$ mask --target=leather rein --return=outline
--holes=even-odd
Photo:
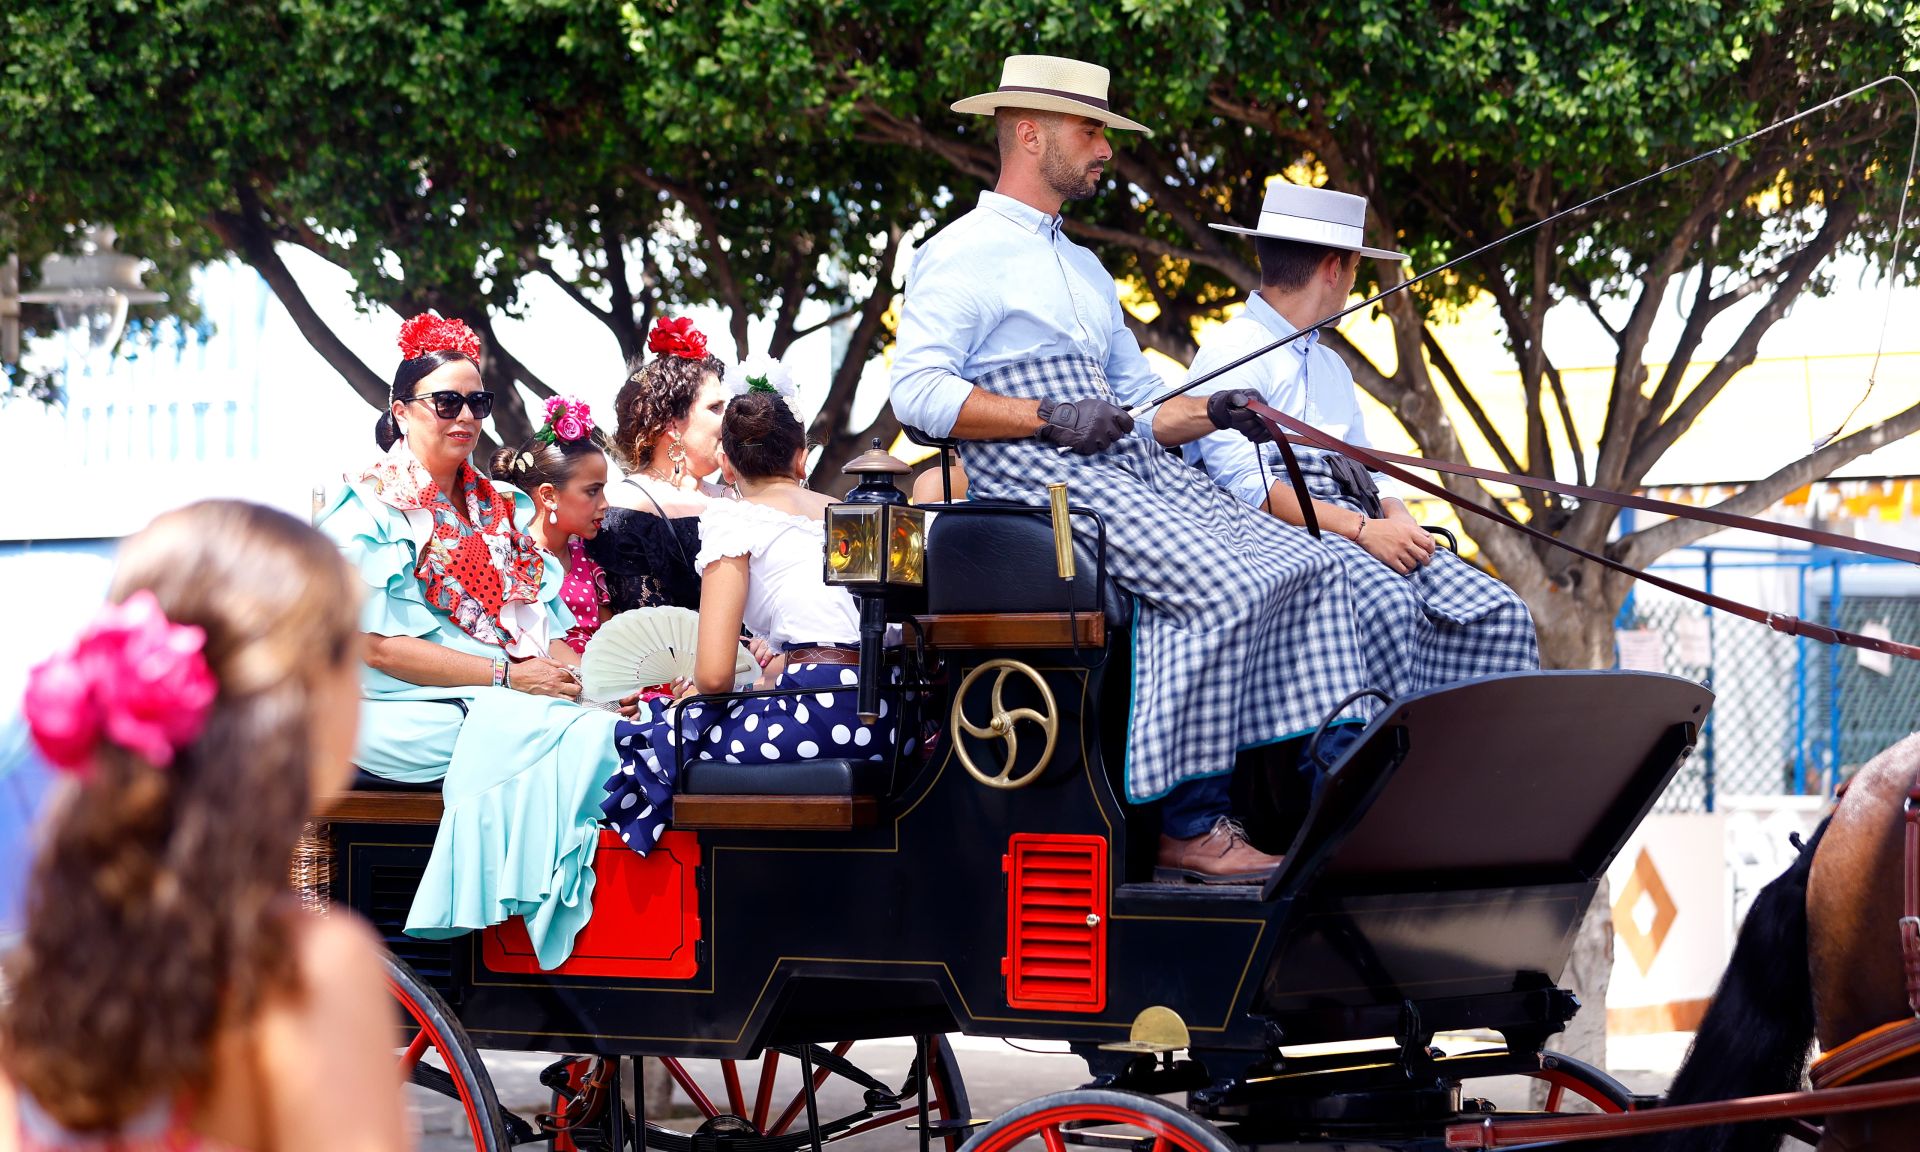
[[[1495,522],[1601,566],[1738,617],[1760,623],[1780,633],[1920,660],[1920,646],[1833,628],[1780,612],[1774,612],[1670,580],[1553,536],[1497,507],[1489,507],[1408,471],[1417,468],[1529,488],[1733,528],[1920,565],[1920,551],[1846,537],[1834,533],[1624,493],[1359,447],[1334,437],[1261,401],[1248,405],[1274,435],[1311,532],[1318,533],[1305,483],[1289,442],[1295,441],[1343,456],[1473,514]]]

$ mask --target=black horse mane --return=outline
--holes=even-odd
[[[1742,925],[1729,965],[1665,1101],[1671,1106],[1801,1090],[1815,1028],[1808,950],[1807,889],[1814,853],[1829,824],[1824,821],[1796,860],[1759,892]],[[1777,1152],[1783,1132],[1773,1123],[1746,1123],[1591,1144],[1585,1147],[1621,1152]]]

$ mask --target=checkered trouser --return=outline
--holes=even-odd
[[[1066,453],[1040,440],[966,441],[960,447],[972,498],[1044,505],[1047,483],[1066,481],[1072,504],[1098,511],[1106,526],[1106,570],[1137,599],[1133,693],[1125,776],[1129,800],[1149,801],[1183,781],[1228,771],[1237,749],[1311,730],[1347,695],[1370,684],[1356,627],[1352,587],[1339,560],[1304,533],[1240,501],[1136,431],[1092,457]],[[1028,361],[977,378],[975,385],[1001,395],[1025,399],[1113,398],[1099,364],[1080,356]],[[1363,700],[1348,714],[1365,718],[1372,704]],[[1089,537],[1092,529],[1076,520],[1075,531]]]
[[[1538,669],[1539,659],[1536,631],[1525,603],[1508,586],[1442,548],[1429,563],[1409,576],[1402,576],[1346,538],[1323,532],[1322,539],[1344,564],[1359,605],[1362,642],[1372,683],[1396,698],[1457,681],[1496,673]],[[1310,449],[1297,453],[1304,480],[1313,498],[1358,512],[1363,508],[1340,488],[1324,454]],[[1266,449],[1277,460],[1277,449]]]

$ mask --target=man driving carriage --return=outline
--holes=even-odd
[[[999,180],[973,210],[923,244],[909,273],[892,382],[892,404],[903,423],[959,440],[973,498],[1034,504],[1049,482],[1070,482],[1073,501],[1100,512],[1107,524],[1106,567],[1140,602],[1125,794],[1136,804],[1166,797],[1158,860],[1163,877],[1248,883],[1269,874],[1279,859],[1257,850],[1228,816],[1226,781],[1237,751],[1308,733],[1349,694],[1375,684],[1365,663],[1350,583],[1339,560],[1306,535],[1244,504],[1165,450],[1227,427],[1256,438],[1267,435],[1237,393],[1177,399],[1134,417],[1124,405],[1142,405],[1162,384],[1125,324],[1113,282],[1092,253],[1063,236],[1062,203],[1091,196],[1110,157],[1106,128],[1149,131],[1108,109],[1106,68],[1045,55],[1008,58],[999,90],[958,102],[955,111],[995,115],[1001,163]]]
[[[1297,458],[1324,541],[1343,562],[1361,603],[1389,625],[1366,630],[1368,666],[1403,694],[1479,676],[1539,667],[1537,636],[1526,604],[1508,586],[1443,549],[1417,524],[1401,499],[1382,491],[1382,479],[1348,458],[1302,444]],[[1352,295],[1361,258],[1401,261],[1404,254],[1364,246],[1365,198],[1276,178],[1270,178],[1255,227],[1215,223],[1209,227],[1253,237],[1262,282],[1238,316],[1207,335],[1190,367],[1190,377],[1200,377],[1337,312]],[[1272,407],[1362,448],[1370,446],[1350,367],[1314,330],[1284,348],[1199,384],[1194,396],[1252,388]],[[1275,445],[1262,446],[1225,430],[1184,444],[1183,454],[1234,495],[1294,525],[1305,518]]]

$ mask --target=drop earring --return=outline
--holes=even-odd
[[[547,520],[550,525],[557,524],[557,507],[550,508]]]
[[[672,481],[676,483],[681,480],[684,474],[687,457],[686,452],[680,439],[676,433],[668,452],[668,458],[673,464],[671,476]]]

